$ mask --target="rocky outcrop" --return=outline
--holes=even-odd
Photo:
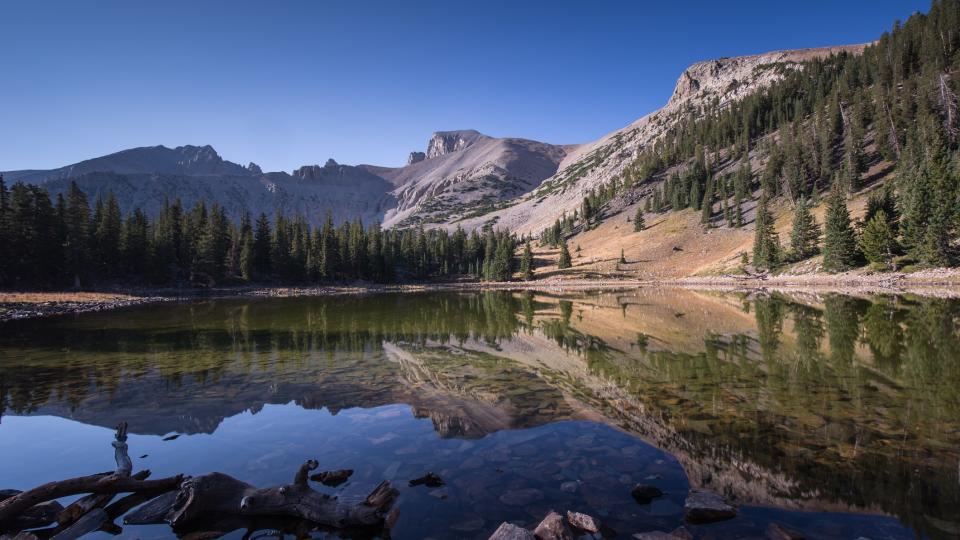
[[[426,156],[427,160],[462,150],[485,136],[474,130],[460,130],[458,131],[435,132],[428,143]]]
[[[418,163],[426,159],[426,155],[424,152],[414,151],[408,154],[407,165],[410,165]]]
[[[260,166],[253,162],[250,162],[247,166],[247,170],[251,172],[252,174],[259,175],[263,174],[263,172]]]

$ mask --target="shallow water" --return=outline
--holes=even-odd
[[[356,297],[221,300],[149,307],[0,325],[0,488],[27,488],[44,482],[113,468],[112,429],[122,419],[130,423],[130,453],[137,468],[151,468],[154,477],[221,471],[259,486],[289,482],[300,463],[314,457],[324,469],[355,468],[349,483],[328,492],[359,498],[385,477],[400,485],[400,516],[392,538],[485,538],[504,520],[533,527],[550,509],[583,511],[601,519],[608,537],[628,538],[633,533],[683,525],[682,504],[689,487],[709,487],[738,503],[741,515],[724,523],[687,527],[699,538],[762,537],[769,523],[780,523],[814,538],[956,538],[960,525],[960,302],[912,297],[753,297],[675,290],[641,290],[564,295],[512,292],[403,294]],[[667,495],[647,506],[634,503],[629,490],[637,481],[658,485]],[[124,537],[161,538],[172,534],[166,526],[125,527]],[[432,470],[447,480],[443,488],[408,487],[406,482]]]

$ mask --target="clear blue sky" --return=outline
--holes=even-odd
[[[287,170],[333,157],[342,163],[402,164],[410,150],[422,150],[432,131],[473,128],[490,135],[526,137],[556,143],[586,142],[627,124],[665,103],[680,72],[690,63],[710,58],[874,40],[895,21],[929,8],[929,0],[811,0],[793,3],[770,1],[567,1],[527,0],[464,2],[389,1],[201,1],[165,2],[9,0],[0,5],[0,170],[55,167],[134,146],[210,144],[232,162],[255,161],[266,170]]]

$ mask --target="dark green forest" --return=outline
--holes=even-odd
[[[124,214],[113,195],[90,205],[86,195],[73,183],[67,194],[52,200],[48,192],[40,187],[18,183],[8,190],[0,176],[0,286],[54,288],[110,283],[204,286],[251,283],[286,283],[297,284],[362,280],[388,282],[400,279],[422,280],[467,278],[495,281],[510,279],[514,266],[515,239],[504,231],[475,232],[414,229],[382,230],[378,222],[366,227],[358,220],[335,225],[329,216],[321,227],[311,227],[303,217],[274,216],[244,217],[237,223],[229,219],[222,208],[202,202],[186,210],[178,200],[167,203],[153,221],[138,208]]]

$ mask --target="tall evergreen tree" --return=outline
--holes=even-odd
[[[824,269],[830,272],[838,272],[848,270],[856,265],[858,258],[858,254],[856,238],[851,222],[845,198],[844,191],[838,182],[832,190],[828,202],[825,220],[823,250],[823,263]]]
[[[633,228],[634,232],[639,232],[645,229],[646,225],[645,224],[644,216],[644,212],[642,208],[638,206],[637,210],[636,210],[633,222]]]
[[[775,230],[773,217],[769,210],[767,196],[763,194],[756,209],[755,230],[755,236],[753,252],[753,265],[759,268],[772,269],[777,267],[781,260],[781,250],[778,235]]]
[[[888,217],[885,211],[881,209],[868,221],[864,227],[860,240],[860,247],[866,259],[872,263],[887,267],[891,265],[897,246],[895,234]]]
[[[528,281],[532,279],[533,275],[533,259],[531,245],[529,239],[524,242],[524,248],[520,263],[520,272],[523,280]]]
[[[558,269],[566,269],[572,266],[571,256],[567,246],[566,240],[561,243],[561,249],[558,261]]]
[[[808,258],[816,253],[820,234],[820,229],[810,210],[809,206],[805,198],[801,198],[798,202],[795,209],[790,240],[791,250],[790,256],[792,260],[799,261]]]

